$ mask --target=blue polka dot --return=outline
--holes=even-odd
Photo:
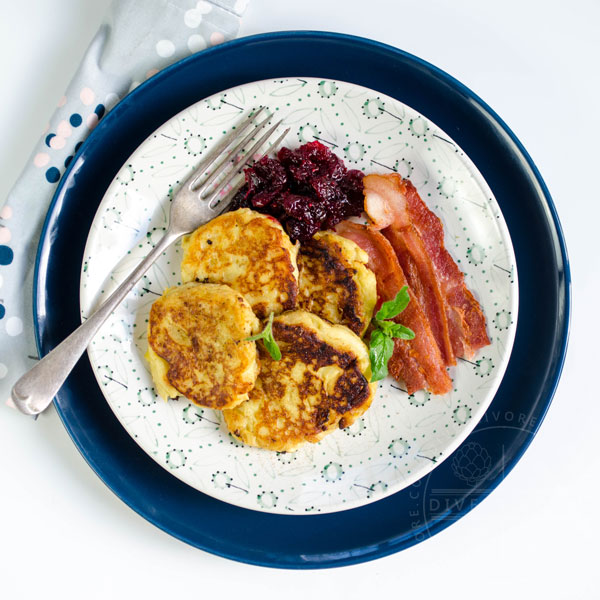
[[[4,316],[6,311],[5,312],[5,308],[1,303],[0,305],[0,318],[1,320]]]
[[[105,112],[105,108],[103,104],[98,104],[95,109],[94,111],[98,117],[100,119],[101,119]]]
[[[0,245],[0,265],[9,265],[13,260],[14,255],[13,250],[9,247],[5,245]]]
[[[83,143],[81,140],[80,142],[79,142],[75,145],[75,149],[74,147],[75,152],[77,152]]]
[[[70,120],[70,124],[74,127],[78,127],[81,125],[82,121],[82,116],[77,113],[75,113],[71,115]]]
[[[67,156],[64,162],[65,169],[68,166],[73,158],[73,156],[71,155],[69,156]]]
[[[60,178],[60,171],[55,167],[50,167],[46,172],[46,178],[48,182],[52,183],[56,183]]]
[[[53,137],[55,137],[55,135],[54,133],[49,133],[45,139],[45,142],[48,147],[50,147],[50,142]]]

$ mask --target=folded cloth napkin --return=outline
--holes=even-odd
[[[43,222],[57,184],[82,142],[103,116],[131,90],[166,66],[186,56],[235,37],[248,0],[114,0],[105,20],[90,45],[81,64],[23,172],[0,210],[0,399],[10,405],[10,390],[18,378],[33,365],[37,355],[33,332],[32,311],[32,283],[35,255]]]

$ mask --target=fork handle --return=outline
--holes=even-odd
[[[124,281],[90,317],[19,379],[12,388],[12,400],[20,411],[28,415],[37,415],[47,408],[82,355],[101,326],[148,269],[167,248],[184,234],[168,230],[165,235],[147,256]]]

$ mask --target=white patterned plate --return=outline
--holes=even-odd
[[[505,371],[514,339],[518,302],[517,274],[509,233],[493,194],[471,161],[443,131],[407,105],[368,89],[344,82],[306,78],[262,81],[246,84],[198,102],[163,125],[136,150],[114,179],[97,211],[87,242],[81,276],[81,303],[83,319],[113,289],[150,250],[166,229],[169,199],[178,182],[185,179],[206,151],[238,121],[242,112],[264,104],[292,130],[283,144],[292,148],[316,138],[327,144],[351,167],[374,173],[395,170],[410,178],[425,201],[445,223],[446,245],[465,273],[466,280],[483,307],[492,344],[480,351],[473,362],[461,361],[451,370],[454,391],[442,397],[422,392],[409,396],[398,383],[389,378],[381,382],[373,406],[350,428],[335,432],[316,445],[308,444],[295,453],[282,454],[243,446],[227,432],[220,412],[199,408],[183,400],[164,402],[155,394],[145,358],[147,320],[151,304],[165,288],[179,283],[180,244],[175,245],[159,259],[102,328],[89,348],[89,357],[100,386],[112,410],[128,432],[149,455],[172,474],[202,492],[238,506],[277,513],[300,514],[337,511],[366,504],[394,493],[423,477],[460,445],[488,409]]]

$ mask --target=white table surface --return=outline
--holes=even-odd
[[[548,415],[528,451],[502,484],[476,508],[437,536],[398,554],[361,565],[331,570],[300,572],[260,568],[231,562],[190,547],[152,526],[113,495],[87,466],[51,408],[35,422],[0,404],[0,471],[3,483],[0,498],[0,598],[207,598],[222,597],[265,598],[275,593],[286,599],[313,597],[348,598],[391,596],[409,598],[598,598],[598,535],[600,393],[594,377],[600,372],[598,342],[600,182],[600,76],[600,3],[596,0],[421,1],[349,0],[251,0],[240,35],[287,29],[322,29],[358,34],[395,45],[437,65],[463,82],[494,108],[526,146],[548,184],[564,228],[571,260],[574,298],[570,346],[562,379]],[[0,25],[0,71],[3,83],[0,116],[0,195],[5,196],[46,124],[110,1],[34,0],[19,2],[2,1]]]

